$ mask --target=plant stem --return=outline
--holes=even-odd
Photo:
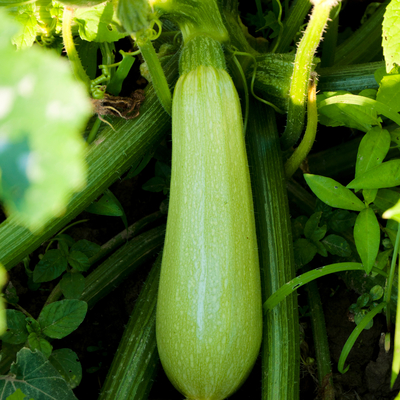
[[[313,335],[316,356],[318,376],[320,387],[323,391],[321,398],[325,400],[333,400],[335,399],[332,375],[331,363],[328,340],[323,309],[317,283],[313,281],[307,284],[306,288],[308,295],[308,302],[310,307],[311,317],[311,324]]]
[[[100,127],[102,121],[97,117],[91,129],[87,139],[87,143],[90,144],[91,144],[96,137],[98,131]]]
[[[88,91],[90,91],[90,78],[86,73],[83,67],[74,43],[72,34],[71,27],[74,11],[74,9],[68,7],[64,7],[62,27],[63,40],[66,52],[71,63],[73,71],[77,79],[84,83]]]
[[[248,132],[246,136],[250,169],[252,173],[252,183],[255,213],[264,301],[285,283],[295,277],[290,221],[284,172],[279,144],[279,138],[275,122],[274,111],[252,98],[250,106],[250,114]],[[293,400],[299,397],[299,369],[300,365],[297,302],[297,295],[290,295],[277,308],[266,314],[264,322],[264,337],[262,353],[263,370],[262,379],[263,394],[262,399],[278,399]]]
[[[382,28],[383,16],[386,10],[386,6],[389,4],[390,0],[386,0],[364,24],[337,48],[336,52],[334,66],[340,66],[354,64],[365,63],[370,61],[381,51],[382,33]]]
[[[318,122],[318,118],[316,96],[316,74],[313,72],[308,91],[307,121],[307,127],[303,138],[299,146],[295,150],[285,165],[285,169],[286,177],[289,178],[292,176],[306,158],[311,149],[313,144],[315,140],[317,129]]]
[[[275,48],[277,42],[279,41],[275,51],[277,53],[286,53],[293,41],[296,34],[300,29],[301,26],[311,7],[310,0],[295,0],[291,8],[288,16],[285,20],[282,37],[281,38],[277,37],[271,44],[271,48]]]
[[[390,332],[392,331],[390,315],[391,311],[390,306],[392,289],[394,278],[396,267],[396,263],[398,256],[400,240],[400,231],[399,224],[397,224],[398,228],[396,238],[393,255],[392,257],[391,264],[387,286],[385,293],[384,300],[387,304],[386,309],[386,319],[388,331]]]
[[[287,149],[295,144],[299,138],[303,129],[305,110],[305,103],[309,80],[315,52],[321,40],[331,9],[337,2],[330,0],[314,0],[314,7],[308,24],[305,32],[298,46],[295,61],[290,90],[287,121],[287,125],[282,137],[281,142],[283,149]]]

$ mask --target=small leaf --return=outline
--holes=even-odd
[[[361,174],[348,184],[346,188],[357,189],[378,189],[394,187],[400,184],[400,159],[397,159],[384,162],[383,163],[371,168],[367,171],[365,173]]]
[[[374,127],[365,134],[361,141],[358,149],[356,165],[356,172],[355,176],[357,177],[364,173],[373,167],[382,163],[388,152],[390,147],[391,137],[388,131],[379,127]]]
[[[27,317],[26,320],[26,327],[28,332],[31,333],[35,332],[35,333],[39,334],[41,333],[41,329],[39,323],[34,319],[30,317]]]
[[[339,210],[334,210],[334,211],[328,222],[329,227],[333,230],[337,232],[343,232],[352,227],[353,227],[357,216],[358,215],[354,213],[347,210],[343,210],[337,209]]]
[[[82,367],[78,359],[77,354],[68,348],[54,350],[49,359],[51,363],[65,380],[67,382],[71,389],[73,389],[79,385],[81,381],[82,377]]]
[[[74,250],[69,253],[68,259],[67,259],[69,264],[75,269],[79,271],[87,271],[90,267],[92,265],[90,265],[88,257],[83,253],[79,251]]]
[[[311,189],[318,198],[327,204],[332,207],[345,209],[355,211],[360,211],[366,208],[363,203],[355,194],[333,179],[321,176],[309,174],[304,174],[304,178]]]
[[[389,257],[391,257],[393,253],[393,249],[389,249],[378,253],[374,266],[375,267],[379,269],[383,269],[388,263]]]
[[[160,161],[157,161],[155,165],[155,176],[162,177],[160,178],[165,178],[166,181],[169,181],[171,177],[171,167],[168,165]]]
[[[68,299],[55,302],[44,307],[38,319],[43,333],[51,338],[60,339],[66,336],[78,328],[78,327],[83,321],[87,311],[87,303],[79,300],[70,300]]]
[[[74,245],[75,241],[72,237],[66,234],[58,234],[58,235],[54,237],[54,240],[62,241],[66,242],[66,244],[70,247]]]
[[[364,200],[368,205],[372,203],[375,199],[377,195],[378,191],[378,189],[364,189],[362,193],[363,193]]]
[[[367,274],[369,274],[375,262],[375,260],[378,254],[380,242],[380,227],[374,212],[370,207],[362,211],[361,211],[357,218],[354,228],[354,236],[356,247],[362,261],[363,266]]]
[[[147,165],[153,156],[153,153],[147,153],[140,161],[140,159],[134,164],[132,166],[126,177],[126,179],[128,179],[132,178],[140,173]]]
[[[328,255],[327,249],[326,248],[322,242],[318,241],[313,241],[313,243],[316,247],[317,249],[317,253],[324,257],[327,257]]]
[[[322,241],[329,253],[343,257],[347,257],[351,256],[351,250],[350,246],[346,240],[340,236],[334,234],[330,234],[325,238]]]
[[[306,224],[308,220],[307,216],[300,216],[293,220],[292,221],[292,231],[293,241],[294,241],[302,236],[304,233],[305,224]]]
[[[383,297],[384,291],[381,285],[376,285],[370,289],[370,294],[372,301],[376,301]]]
[[[309,239],[314,242],[316,242],[320,240],[325,236],[327,229],[326,225],[325,224],[322,228],[318,226],[322,215],[322,212],[317,212],[311,215],[311,216],[305,225],[304,232],[305,237]]]
[[[69,252],[69,248],[67,243],[64,241],[59,241],[58,244],[58,248],[61,252],[61,254],[65,257],[67,257]]]
[[[53,249],[47,251],[39,262],[35,267],[33,274],[33,281],[37,283],[38,282],[47,282],[57,278],[66,270],[68,264],[67,260],[63,255],[61,251]]]
[[[60,288],[65,298],[70,299],[79,299],[85,287],[85,279],[81,273],[77,273],[67,272],[62,278],[60,282]]]
[[[362,321],[364,317],[368,312],[367,310],[361,310],[359,313],[355,314],[354,319],[354,321],[356,324],[357,325]],[[373,319],[371,319],[366,325],[364,328],[365,330],[369,330],[373,325]]]
[[[314,257],[317,253],[317,247],[313,243],[306,239],[300,238],[294,242],[293,246],[295,262],[296,269],[300,268],[305,265],[309,263]]]
[[[379,189],[375,199],[374,203],[381,213],[382,213],[395,205],[400,199],[400,193],[397,192],[393,190],[387,189]]]
[[[166,183],[165,178],[157,177],[153,177],[144,184],[142,185],[142,189],[147,191],[154,192],[159,192],[163,190],[166,185]]]
[[[371,300],[371,296],[367,293],[364,293],[364,294],[358,297],[357,302],[358,307],[362,308],[367,306]]]
[[[25,315],[21,312],[16,310],[8,309],[7,308],[6,313],[7,328],[6,331],[0,338],[4,342],[12,344],[19,344],[25,342],[28,336],[28,332],[26,328]]]
[[[104,194],[98,201],[91,204],[84,210],[94,214],[100,215],[111,216],[122,216],[124,213],[122,209],[115,202],[111,197],[106,194]]]
[[[28,337],[29,346],[33,352],[34,351],[36,350],[42,352],[45,357],[49,358],[52,352],[53,347],[52,346],[47,340],[43,338],[35,332],[31,332]]]
[[[7,286],[5,289],[5,291],[4,296],[8,303],[12,304],[16,304],[19,302],[19,298],[17,294],[16,290],[11,281],[9,281]]]
[[[89,258],[90,258],[94,256],[100,251],[101,247],[101,246],[97,244],[84,239],[77,242],[71,247],[71,251],[77,251],[81,252],[87,256]]]
[[[22,348],[17,355],[17,362],[11,365],[9,376],[0,376],[0,392],[4,398],[13,394],[15,390],[16,385],[30,398],[37,400],[77,400],[71,389],[57,371],[45,357],[41,352],[33,352],[27,348]]]

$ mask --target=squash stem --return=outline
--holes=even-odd
[[[250,169],[252,176],[252,185],[255,211],[263,294],[263,302],[284,284],[295,277],[294,261],[290,220],[284,170],[279,143],[279,139],[273,110],[251,98],[248,132],[246,136]],[[299,393],[299,372],[300,364],[297,295],[290,295],[274,309],[265,315],[264,324],[264,333],[262,355],[263,370],[262,379],[262,399],[280,399],[291,400],[298,399]]]
[[[294,174],[301,164],[305,159],[310,151],[315,140],[317,130],[318,120],[317,106],[316,95],[316,74],[312,72],[312,79],[311,79],[308,91],[307,122],[307,127],[303,138],[299,146],[295,150],[285,165],[285,169],[286,177],[289,178]]]
[[[314,0],[314,7],[308,24],[305,32],[299,44],[297,49],[291,84],[290,88],[288,109],[287,124],[286,128],[281,139],[282,148],[286,149],[294,145],[299,138],[302,132],[304,124],[305,106],[310,75],[313,64],[315,52],[322,38],[322,35],[329,17],[332,7],[338,3],[334,0]]]

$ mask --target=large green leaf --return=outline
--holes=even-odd
[[[0,400],[4,400],[15,392],[16,389],[20,389],[25,395],[36,400],[77,400],[71,389],[58,372],[42,353],[38,352],[33,352],[27,348],[23,348],[18,352],[16,363],[13,363],[10,369],[10,374],[6,376],[0,376]]]
[[[380,82],[380,86],[376,100],[391,107],[396,112],[400,111],[400,74],[396,74],[392,75],[387,75],[383,77]]]
[[[394,187],[400,185],[400,159],[384,162],[369,169],[365,172],[358,176],[347,185],[347,188],[356,189],[377,189]]]
[[[382,163],[389,150],[391,139],[391,137],[388,131],[379,127],[374,127],[364,135],[359,146],[357,156],[355,177],[357,177],[373,167]]]
[[[382,44],[386,65],[386,70],[389,74],[396,64],[400,66],[400,43],[399,39],[400,31],[400,0],[392,0],[387,7],[385,12],[384,17],[382,28],[383,28],[382,37]]]
[[[85,143],[79,133],[91,111],[91,105],[83,87],[74,78],[67,62],[51,52],[46,51],[36,46],[32,48],[17,52],[10,42],[9,18],[1,11],[0,40],[0,58],[8,61],[2,63],[0,78],[0,197],[4,203],[7,214],[13,214],[19,218],[19,222],[31,228],[40,228],[45,220],[62,214],[73,191],[81,189],[85,186],[86,169],[84,154]]]
[[[367,273],[369,273],[374,265],[379,250],[380,242],[380,227],[374,212],[371,208],[363,209],[358,216],[354,228],[354,238],[357,250],[360,256],[364,268]]]
[[[49,337],[52,338],[60,339],[66,336],[75,330],[83,321],[87,311],[87,303],[83,301],[72,299],[66,299],[48,305],[44,307],[38,319],[43,333]]]
[[[35,267],[33,274],[33,282],[47,282],[57,278],[66,270],[68,264],[67,260],[63,254],[59,249],[51,249],[46,252],[43,257]]]
[[[345,209],[355,211],[360,211],[366,207],[361,200],[351,191],[333,179],[317,175],[309,174],[304,174],[304,177],[307,183],[316,196],[322,201],[332,207]]]
[[[60,288],[65,298],[70,299],[79,299],[85,287],[85,279],[83,275],[78,273],[67,272],[69,273],[64,274],[60,282]]]
[[[128,35],[128,33],[122,33],[118,30],[119,22],[114,17],[114,11],[112,1],[89,8],[82,8],[75,11],[75,21],[77,22],[79,30],[79,34],[82,39],[92,42],[114,42]]]

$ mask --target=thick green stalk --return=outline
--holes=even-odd
[[[253,99],[251,105],[248,132],[246,136],[250,169],[252,173],[252,182],[261,272],[263,283],[263,297],[264,301],[285,283],[293,279],[295,275],[289,211],[287,197],[285,176],[279,143],[279,139],[273,111],[269,108]],[[262,384],[263,390],[262,399],[283,399],[288,400],[299,399],[299,337],[297,303],[297,295],[290,295],[279,306],[265,315],[264,326],[264,337],[262,355],[263,365]]]
[[[325,323],[325,319],[317,283],[314,281],[307,283],[306,288],[308,295],[308,303],[310,308],[311,320],[317,365],[318,381],[319,379],[320,388],[323,392],[321,394],[321,398],[325,400],[334,400],[335,398],[332,376],[331,361],[327,333]]]
[[[80,299],[88,303],[89,308],[93,307],[100,299],[104,297],[118,286],[125,278],[156,253],[161,247],[164,242],[165,230],[165,225],[160,226],[142,234],[133,239],[114,253],[90,274],[85,279],[85,288]]]
[[[311,7],[311,3],[310,0],[295,0],[291,8],[287,17],[284,22],[283,34],[281,38],[275,51],[275,53],[284,53],[288,52],[289,48],[293,41],[295,37],[296,33],[298,33]],[[278,39],[277,37],[271,45],[271,48],[274,48]]]
[[[158,291],[161,261],[161,255],[159,255],[142,289],[119,345],[98,400],[142,400],[146,399],[152,385],[159,362],[159,359],[156,347],[155,326],[157,293]]]
[[[305,105],[309,79],[313,64],[315,52],[322,38],[322,35],[329,17],[330,11],[337,1],[333,0],[313,0],[314,6],[305,32],[299,44],[297,49],[289,96],[289,101],[287,121],[287,125],[281,139],[281,143],[284,149],[291,147],[297,142],[302,132],[304,124]]]
[[[364,24],[345,41],[341,45],[337,47],[334,65],[339,66],[354,64],[365,63],[370,61],[381,51],[382,33],[382,28],[383,16],[386,10],[386,6],[389,4],[390,0],[386,0]]]
[[[146,92],[146,100],[140,110],[140,116],[136,119],[132,120],[114,119],[112,123],[115,131],[106,125],[97,138],[87,150],[86,157],[88,168],[88,183],[85,189],[78,193],[74,194],[64,215],[49,222],[44,231],[30,231],[18,225],[10,217],[0,225],[0,260],[6,268],[10,269],[57,232],[80,213],[129,168],[132,164],[157,145],[170,128],[170,118],[157,100],[153,87],[151,85]],[[175,55],[168,62],[165,67],[167,77],[174,81],[177,77],[178,69],[177,62],[180,55]]]
[[[318,89],[320,92],[329,91],[336,91],[343,90],[351,92],[358,92],[367,88],[378,89],[379,86],[376,81],[374,75],[375,71],[379,68],[385,66],[384,61],[369,63],[345,66],[341,66],[329,68],[324,68],[316,69],[319,75],[318,84]]]

